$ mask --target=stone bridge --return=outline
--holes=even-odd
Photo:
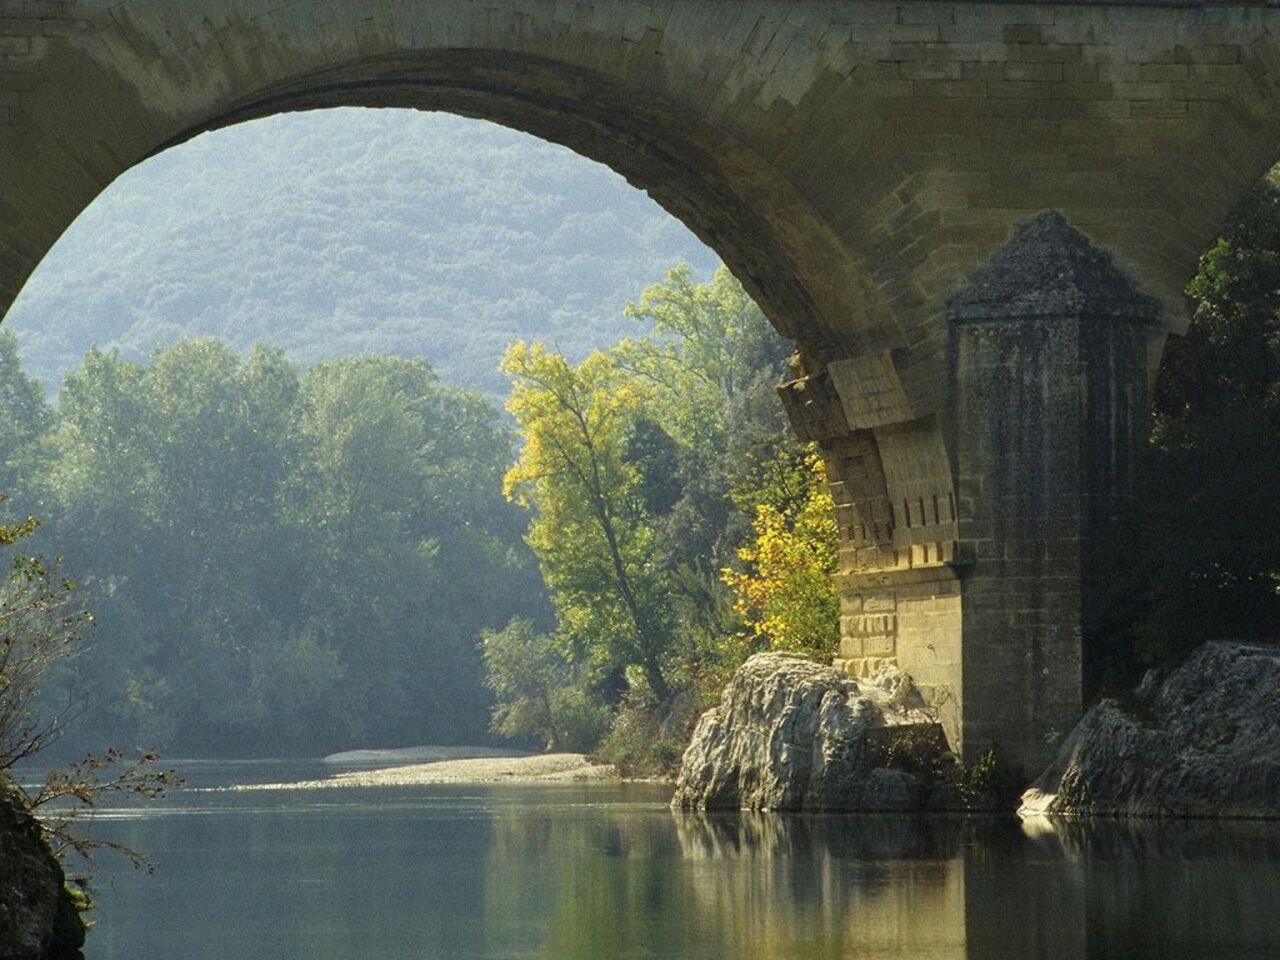
[[[202,131],[282,111],[341,105],[416,107],[486,118],[562,143],[621,172],[714,248],[798,350],[795,379],[780,389],[796,429],[823,449],[841,525],[842,662],[856,672],[895,658],[931,695],[966,758],[994,745],[1015,761],[1033,765],[1079,712],[1088,669],[1081,633],[1097,592],[1097,556],[1130,509],[1133,456],[1145,437],[1149,389],[1165,337],[1187,321],[1181,289],[1232,203],[1275,161],[1280,143],[1280,11],[1261,4],[1170,2],[1116,4],[823,0],[0,0],[0,314],[62,231],[124,169]]]

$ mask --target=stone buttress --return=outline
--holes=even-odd
[[[911,417],[888,355],[874,363],[831,362],[783,386],[780,392],[800,436],[818,443],[826,461],[841,534],[840,568],[841,642],[837,664],[860,676],[889,661],[910,673],[932,702],[957,751],[970,763],[991,747],[1013,764],[1029,768],[1042,764],[1079,715],[1086,682],[1084,632],[1099,599],[1105,549],[1133,514],[1135,465],[1148,431],[1149,377],[1158,344],[1158,305],[1058,213],[1046,212],[1017,228],[1012,239],[968,279],[948,305],[950,339],[949,404],[943,416]],[[937,436],[945,437],[946,453],[936,456]]]

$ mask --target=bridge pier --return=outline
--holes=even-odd
[[[1159,304],[1133,287],[1105,252],[1098,250],[1055,213],[1046,213],[1019,228],[1014,238],[950,303],[960,555],[966,562],[962,627],[964,635],[963,691],[966,755],[993,743],[1027,764],[1039,764],[1079,716],[1089,660],[1086,631],[1102,601],[1110,544],[1134,515],[1136,467],[1149,430],[1149,370],[1157,359]]]
[[[1079,717],[1086,680],[1085,625],[1094,617],[1104,583],[1106,547],[1134,514],[1136,463],[1147,435],[1149,371],[1159,354],[1159,303],[1136,289],[1114,262],[1057,214],[1049,211],[1016,228],[1013,238],[949,300],[949,404],[941,414],[869,426],[868,375],[851,380],[837,363],[785,386],[781,391],[798,431],[821,444],[827,463],[841,531],[841,646],[837,663],[859,675],[892,661],[910,673],[934,704],[956,750],[970,762],[992,747],[1007,761],[1031,770],[1047,761],[1055,743]]]

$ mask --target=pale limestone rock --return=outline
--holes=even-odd
[[[704,713],[685,752],[672,805],[688,809],[736,808],[762,810],[914,810],[924,806],[929,786],[908,772],[881,768],[883,742],[894,730],[937,728],[907,677],[889,667],[867,680],[856,680],[839,671],[796,655],[769,653],[755,655],[741,667],[724,691],[720,705]]]
[[[1020,814],[1202,817],[1280,817],[1280,648],[1216,641],[1203,646],[1178,668],[1149,673],[1129,703],[1106,698],[1090,709],[1062,745],[1053,763],[1024,795]]]

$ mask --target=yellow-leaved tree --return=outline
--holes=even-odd
[[[654,696],[663,704],[673,697],[667,662],[673,634],[667,576],[656,556],[655,534],[643,501],[640,472],[626,455],[627,437],[644,408],[643,392],[635,378],[619,373],[608,354],[597,351],[577,366],[540,344],[515,343],[508,348],[502,369],[513,381],[507,405],[524,439],[519,458],[504,478],[505,495],[534,511],[527,540],[537,555],[556,608],[559,632],[568,646],[581,650],[599,667],[639,667]]]
[[[738,551],[745,570],[724,569],[721,575],[735,593],[735,608],[750,632],[747,639],[772,649],[802,653],[824,660],[834,655],[839,639],[839,602],[832,578],[838,567],[838,530],[822,461],[816,453],[805,458],[802,494],[785,502],[758,503],[753,522],[754,539]]]

